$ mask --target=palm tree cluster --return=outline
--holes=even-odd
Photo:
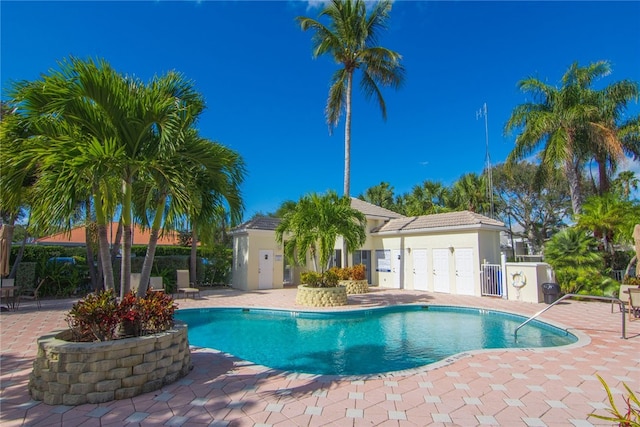
[[[342,236],[347,251],[352,252],[359,248],[366,242],[366,218],[363,213],[351,207],[351,201],[349,197],[340,197],[332,190],[323,195],[311,194],[303,197],[294,205],[287,210],[276,230],[276,238],[279,244],[283,244],[285,255],[291,264],[305,265],[309,253],[315,272],[324,272],[329,269],[332,254],[338,236]]]
[[[480,175],[471,172],[464,174],[450,186],[445,186],[441,181],[426,180],[422,183],[414,185],[410,191],[396,196],[393,187],[386,181],[367,189],[357,197],[368,202],[407,216],[416,216],[455,211],[467,210],[488,215],[490,202],[486,192],[486,178],[484,174]]]
[[[593,83],[611,72],[610,64],[606,61],[597,61],[583,68],[574,62],[563,75],[559,88],[532,77],[518,82],[519,89],[532,97],[530,101],[515,107],[504,128],[507,133],[518,131],[514,150],[508,155],[507,163],[512,164],[535,153],[541,145],[540,160],[541,165],[538,180],[542,181],[551,169],[561,167],[569,183],[573,213],[580,214],[585,197],[582,176],[586,163],[595,161],[598,168],[598,194],[603,195],[609,190],[611,178],[614,174],[620,161],[626,156],[631,156],[637,160],[640,156],[640,117],[625,118],[626,107],[630,101],[638,99],[639,91],[638,83],[626,80],[613,83],[599,90],[593,88]]]
[[[99,264],[105,289],[114,289],[114,275],[106,225],[119,215],[123,232],[121,282],[121,296],[130,289],[132,226],[134,221],[152,231],[139,283],[148,283],[158,237],[162,232],[182,227],[191,229],[194,248],[201,233],[221,218],[229,215],[230,221],[240,221],[243,209],[240,188],[245,172],[244,163],[239,154],[220,144],[201,137],[195,126],[204,108],[204,100],[192,83],[179,73],[170,72],[146,82],[117,72],[105,60],[83,60],[72,57],[59,63],[59,68],[34,80],[14,83],[10,92],[10,114],[3,116],[0,190],[4,209],[14,212],[28,205],[32,227],[42,233],[70,228],[83,213],[87,223],[95,222],[99,245]],[[144,294],[146,287],[140,286],[137,293]]]

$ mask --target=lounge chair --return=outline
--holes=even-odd
[[[18,301],[25,300],[31,300],[36,302],[38,310],[41,308],[41,304],[39,296],[39,292],[41,287],[45,281],[44,277],[38,283],[37,287],[33,288],[21,288],[18,297]]]
[[[193,285],[189,281],[189,270],[177,270],[177,279],[178,297],[183,293],[187,298],[191,294],[194,299],[196,294],[200,297],[200,289],[190,286]]]
[[[629,320],[631,321],[636,320],[640,320],[640,288],[636,287],[633,287],[628,289],[629,295],[628,293],[629,299]]]

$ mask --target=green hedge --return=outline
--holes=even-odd
[[[86,260],[86,248],[82,247],[27,245],[21,262],[16,274],[16,285],[28,287],[33,287],[40,277],[48,278],[41,290],[42,296],[67,296],[74,295],[89,289],[88,266]],[[226,284],[230,273],[232,262],[232,249],[219,245],[211,248],[198,248],[196,272],[198,284]],[[164,284],[171,290],[175,287],[176,279],[176,269],[189,269],[189,259],[191,251],[189,247],[163,246],[157,246],[151,276],[162,276]],[[147,247],[137,245],[132,248],[131,272],[136,273],[141,272]],[[76,266],[52,265],[46,261],[53,257],[72,257],[76,259]],[[116,288],[120,287],[120,271],[121,259],[117,258],[114,264],[114,277]],[[20,247],[14,244],[12,248],[11,259],[11,265],[13,265]]]

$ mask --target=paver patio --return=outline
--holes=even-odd
[[[493,350],[467,353],[450,361],[400,374],[372,376],[364,378],[292,374],[263,367],[208,349],[192,348],[193,370],[184,378],[159,390],[129,399],[100,404],[89,404],[76,407],[47,405],[31,400],[27,390],[28,379],[37,350],[36,338],[44,333],[66,328],[64,317],[74,300],[43,300],[43,310],[37,311],[34,304],[22,304],[18,312],[3,312],[0,317],[0,424],[4,426],[120,426],[124,425],[193,426],[469,426],[481,425],[522,426],[571,426],[612,425],[586,416],[593,411],[604,414],[608,402],[604,391],[595,374],[601,375],[611,387],[619,406],[623,407],[623,382],[640,393],[640,321],[627,323],[627,340],[621,339],[621,313],[611,313],[609,304],[598,302],[566,301],[543,314],[540,318],[584,337],[580,343],[565,348],[546,349]],[[477,307],[512,312],[529,316],[546,306],[499,299],[458,296],[404,290],[375,290],[366,295],[350,296],[348,308],[417,303]],[[180,308],[205,307],[261,307],[302,309],[295,305],[295,288],[250,292],[222,289],[204,291],[201,298],[176,300]]]

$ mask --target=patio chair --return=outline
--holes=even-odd
[[[178,297],[184,293],[187,298],[191,294],[194,299],[196,294],[200,297],[200,292],[199,288],[191,287],[193,285],[189,281],[189,270],[177,270],[177,279]]]
[[[18,302],[22,300],[30,300],[35,301],[37,306],[38,310],[41,308],[41,304],[39,294],[40,289],[46,280],[43,278],[38,283],[37,287],[33,288],[21,288],[18,297]]]
[[[151,276],[150,279],[149,286],[149,290],[156,292],[159,291],[164,291],[163,278],[160,276]]]
[[[633,287],[628,289],[629,295],[628,293],[629,299],[629,320],[631,321],[636,320],[640,320],[640,288],[636,287]]]
[[[621,284],[620,287],[618,294],[618,299],[623,302],[628,308],[629,300],[629,293],[626,291],[631,288],[632,288],[636,287],[632,285]],[[612,314],[613,312],[613,308],[615,304],[619,305],[620,312],[623,308],[623,304],[619,303],[612,301],[611,310]]]

